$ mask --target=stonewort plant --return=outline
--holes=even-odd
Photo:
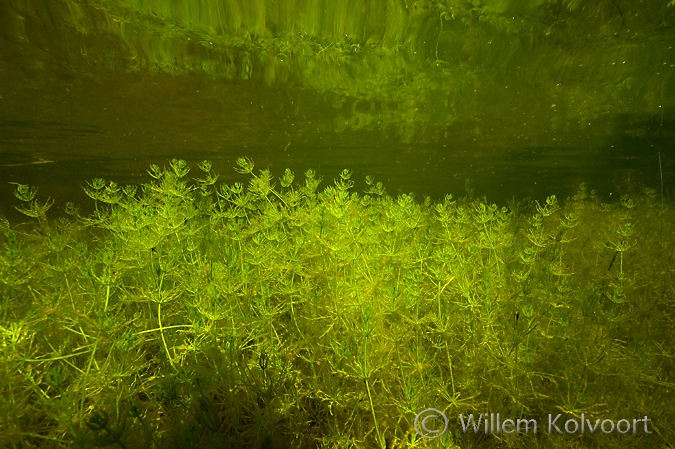
[[[249,177],[248,183],[220,184],[209,161],[198,165],[195,179],[185,161],[173,160],[168,167],[150,166],[150,183],[126,187],[99,178],[86,183],[83,190],[95,201],[93,213],[85,217],[70,203],[58,219],[48,215],[52,202],[40,200],[35,188],[17,186],[18,209],[34,221],[16,225],[0,219],[1,372],[0,443],[3,447],[100,447],[141,448],[230,447],[273,448],[562,447],[666,447],[674,443],[671,391],[675,386],[673,335],[673,222],[667,200],[646,186],[641,194],[606,205],[582,183],[576,195],[563,201],[552,195],[540,201],[513,201],[505,208],[474,197],[417,200],[411,193],[389,197],[382,184],[367,176],[364,193],[353,192],[353,173],[344,169],[332,184],[320,188],[322,180],[310,169],[301,181],[288,169],[278,178],[241,157],[235,170]],[[461,414],[490,412],[514,418],[561,413],[570,418],[651,418],[653,433],[572,436],[463,433],[455,420]],[[432,406],[450,416],[449,431],[437,440],[424,439],[413,426],[417,413]]]

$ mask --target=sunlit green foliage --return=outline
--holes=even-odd
[[[606,205],[582,184],[577,194],[564,202],[552,195],[541,201],[500,207],[478,198],[415,201],[412,195],[387,196],[382,185],[368,176],[366,194],[355,193],[349,169],[321,190],[316,173],[309,169],[299,181],[289,169],[278,180],[267,170],[257,170],[250,159],[239,158],[235,170],[250,177],[248,184],[219,184],[209,162],[200,163],[196,177],[184,161],[173,160],[168,168],[150,167],[151,183],[127,187],[96,178],[83,187],[97,207],[85,218],[70,204],[65,218],[47,220],[47,203],[37,202],[35,189],[19,185],[15,196],[25,204],[17,208],[36,220],[30,231],[0,220],[0,344],[0,444],[4,447],[64,447],[297,447],[568,447],[573,437],[463,434],[456,432],[458,413],[500,412],[503,416],[540,418],[560,411],[573,418],[652,418],[654,435],[598,435],[575,441],[578,447],[658,447],[673,440],[675,370],[673,340],[673,221],[653,190]],[[451,419],[452,432],[434,442],[421,439],[412,426],[416,414],[427,406],[442,409]]]

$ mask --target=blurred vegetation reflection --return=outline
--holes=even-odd
[[[222,0],[188,1],[142,0],[36,0],[10,3],[5,20],[6,36],[23,46],[30,42],[53,56],[38,56],[28,64],[45,68],[60,56],[69,62],[117,70],[165,72],[176,75],[199,74],[218,80],[257,80],[267,84],[303,87],[323,94],[335,109],[335,129],[394,129],[404,140],[429,132],[438,138],[451,124],[494,116],[506,121],[518,105],[522,114],[512,118],[517,121],[543,119],[537,124],[553,131],[581,128],[609,113],[613,116],[663,114],[668,99],[675,95],[672,44],[675,40],[675,6],[665,1],[575,0],[395,0],[378,1]]]

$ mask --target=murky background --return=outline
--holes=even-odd
[[[89,202],[80,188],[86,180],[101,177],[123,184],[148,181],[147,168],[150,164],[166,165],[174,157],[194,163],[209,159],[224,181],[242,180],[232,169],[237,156],[251,157],[259,168],[268,168],[279,177],[288,166],[300,180],[302,172],[311,167],[323,177],[325,186],[345,167],[353,171],[358,190],[367,174],[384,183],[389,193],[409,192],[438,199],[449,193],[462,197],[469,187],[475,194],[504,205],[511,197],[540,199],[554,193],[561,199],[573,194],[581,181],[607,199],[648,186],[660,190],[662,175],[665,193],[671,192],[675,183],[675,127],[672,79],[675,54],[667,46],[656,67],[664,66],[659,93],[633,113],[628,105],[609,107],[593,106],[596,111],[570,120],[570,105],[584,98],[570,99],[565,116],[557,116],[562,107],[531,87],[532,81],[516,76],[504,81],[503,91],[495,92],[495,83],[484,87],[479,99],[459,96],[452,106],[458,119],[442,124],[417,124],[414,132],[406,133],[390,123],[361,125],[373,115],[358,114],[358,105],[351,107],[351,115],[335,103],[335,91],[322,92],[290,82],[265,82],[261,79],[225,79],[203,73],[180,74],[106,67],[86,62],[95,50],[110,51],[110,44],[89,40],[80,60],[71,61],[57,39],[51,47],[48,40],[59,33],[59,18],[47,24],[39,11],[26,16],[27,5],[7,4],[0,54],[0,214],[14,221],[21,219],[12,207],[18,202],[11,193],[17,183],[39,186],[39,199],[55,198],[54,214],[69,200],[87,207]],[[634,83],[638,83],[640,74],[651,72],[652,66],[633,59]],[[32,23],[32,31],[20,31],[8,21],[10,16],[19,23]],[[440,108],[431,97],[410,108]]]

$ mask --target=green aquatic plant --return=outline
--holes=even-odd
[[[28,217],[37,218],[42,227],[47,225],[47,211],[53,206],[53,200],[48,199],[43,203],[41,203],[35,199],[37,192],[37,188],[31,187],[26,185],[18,184],[14,192],[14,196],[21,201],[28,204],[26,205],[15,206],[15,209]]]
[[[3,397],[0,442],[1,446],[152,447],[432,447],[414,428],[415,414],[431,406],[452,416],[489,410],[512,416],[544,416],[557,410],[571,416],[654,416],[654,435],[591,436],[581,446],[640,447],[647,438],[655,445],[674,437],[665,424],[674,415],[666,390],[675,387],[672,362],[672,260],[666,250],[672,221],[653,220],[654,214],[667,214],[648,193],[604,205],[584,185],[566,202],[554,197],[500,208],[483,198],[416,199],[411,193],[390,197],[381,184],[367,177],[365,193],[354,192],[353,172],[344,169],[332,184],[320,189],[321,179],[310,169],[298,180],[289,169],[278,178],[241,157],[235,169],[249,177],[248,183],[221,184],[208,161],[199,164],[195,179],[185,161],[172,160],[167,168],[149,167],[150,182],[139,186],[121,186],[106,180],[92,180],[84,187],[97,205],[88,217],[69,204],[64,217],[52,217],[31,187],[16,190],[24,212],[34,220],[32,227],[0,221],[0,290],[2,294],[0,384]],[[532,441],[520,436],[463,434],[450,419],[452,431],[436,442],[447,447],[497,446],[532,447]],[[550,447],[567,447],[568,439],[549,439]]]

